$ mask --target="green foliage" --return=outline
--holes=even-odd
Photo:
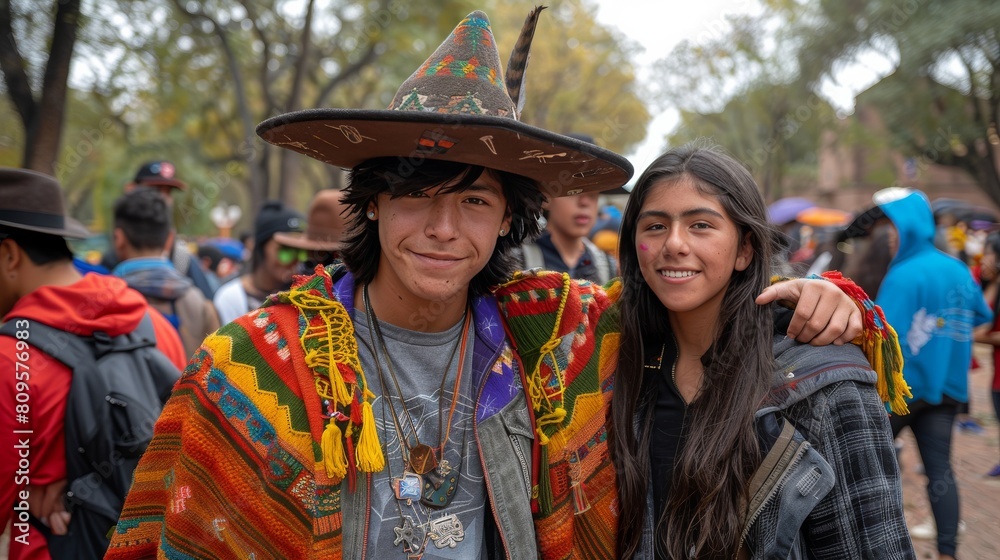
[[[776,199],[791,192],[803,192],[813,188],[816,174],[803,173],[804,167],[815,169],[819,138],[824,127],[829,126],[834,119],[834,112],[826,102],[794,83],[776,85],[759,83],[731,99],[720,111],[704,113],[682,110],[679,127],[666,139],[672,146],[705,139],[719,145],[749,166],[767,199]],[[796,166],[795,181],[789,181],[789,171]]]
[[[933,163],[964,169],[1000,205],[1000,174],[997,158],[1000,153],[1000,2],[989,0],[764,0],[765,13],[759,17],[727,17],[731,32],[698,44],[683,43],[659,64],[662,97],[681,109],[681,127],[667,139],[672,144],[707,135],[752,165],[767,196],[778,197],[785,186],[785,173],[814,157],[822,130],[836,122],[827,104],[812,101],[821,82],[845,66],[876,54],[896,62],[895,71],[858,97],[857,105],[872,108],[879,118],[876,128],[862,134],[855,126],[837,125],[841,145],[868,147],[861,179],[877,184],[891,184],[896,176],[890,150],[895,149],[918,160],[920,170]],[[804,105],[816,109],[810,119],[798,119]],[[787,135],[789,121],[801,125],[798,133]]]
[[[1000,205],[1000,169],[997,158],[1000,142],[996,132],[1000,116],[1000,4],[994,0],[824,0],[813,2],[775,2],[775,12],[791,21],[791,32],[803,42],[798,56],[804,79],[814,84],[846,63],[856,61],[874,51],[896,62],[896,70],[858,98],[858,103],[873,107],[881,116],[894,148],[919,161],[921,170],[931,163],[965,169],[994,201]]]
[[[797,80],[789,42],[782,40],[771,17],[727,17],[729,32],[713,37],[702,43],[683,42],[657,64],[657,75],[662,76],[659,95],[680,109],[680,124],[666,139],[671,146],[707,139],[720,146],[748,165],[767,199],[776,199],[790,192],[801,192],[811,189],[815,182],[815,172],[804,172],[808,167],[815,169],[821,131],[835,120],[834,112],[828,104]]]
[[[66,188],[71,211],[97,231],[108,228],[110,206],[143,162],[155,159],[172,160],[189,191],[174,194],[176,227],[182,235],[213,235],[208,211],[218,203],[237,204],[245,210],[235,232],[252,227],[253,211],[266,198],[281,198],[302,210],[314,191],[343,181],[340,171],[300,155],[269,147],[257,138],[253,128],[264,119],[291,110],[319,107],[386,108],[399,85],[422,63],[465,14],[479,8],[490,14],[504,63],[532,3],[458,0],[415,3],[404,0],[204,0],[90,0],[84,4],[86,25],[81,27],[62,150],[56,172]],[[649,117],[629,59],[633,46],[594,22],[594,9],[584,0],[568,0],[544,11],[534,43],[524,120],[555,131],[591,133],[602,146],[624,152],[642,140]],[[44,44],[52,17],[21,2],[14,13],[25,45]],[[0,131],[0,164],[18,164],[24,133],[15,125]],[[0,120],[17,122],[6,96],[0,96]]]

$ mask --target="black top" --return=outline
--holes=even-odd
[[[674,466],[679,457],[689,431],[685,423],[688,406],[681,396],[673,378],[673,370],[677,357],[677,351],[672,339],[663,346],[662,360],[659,359],[659,348],[655,355],[647,357],[645,369],[649,386],[657,391],[655,399],[652,403],[652,429],[649,446],[654,504],[654,525],[659,519],[668,499]],[[785,334],[793,314],[792,311],[779,306],[774,306],[774,329],[776,334]],[[773,443],[774,435],[759,434],[762,449],[769,449]]]
[[[652,386],[656,391],[656,398],[653,402],[653,421],[649,447],[652,476],[655,520],[659,519],[669,495],[669,488],[674,466],[682,448],[684,437],[687,406],[673,380],[673,368],[678,354],[672,342],[668,342],[663,348],[663,358],[657,370],[654,365],[658,355],[648,362],[647,374],[653,374]]]

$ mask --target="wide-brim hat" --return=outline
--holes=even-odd
[[[342,245],[342,241],[335,239],[328,233],[316,231],[310,231],[303,233],[276,233],[273,238],[282,245],[299,249],[310,251],[329,251],[327,252],[339,251]]]
[[[875,192],[872,197],[873,205],[861,211],[843,231],[838,235],[838,241],[845,241],[852,238],[865,237],[871,234],[876,224],[883,219],[890,219],[883,207],[884,205],[906,197],[915,192],[920,192],[913,189],[904,187],[888,187]]]
[[[343,214],[350,209],[341,202],[343,192],[333,189],[327,189],[319,192],[314,196],[310,204],[304,233],[276,233],[273,238],[279,243],[286,246],[311,251],[321,251],[332,252],[341,250],[343,233],[348,227],[349,216]]]
[[[90,232],[78,221],[66,215],[62,190],[57,180],[50,176],[29,170],[0,167],[0,225],[16,229],[74,239],[83,239],[90,236]]]
[[[465,163],[517,174],[535,180],[544,194],[559,196],[614,189],[626,183],[633,174],[632,165],[622,156],[584,141],[519,122],[527,54],[541,8],[534,9],[528,17],[509,61],[505,80],[488,16],[479,10],[468,15],[426,61],[400,86],[387,110],[329,108],[298,111],[268,119],[257,127],[257,132],[265,141],[348,170],[367,160],[381,157],[399,158],[399,175],[404,178],[411,169],[427,159]]]

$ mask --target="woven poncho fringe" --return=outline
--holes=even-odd
[[[852,342],[862,349],[877,377],[876,387],[881,399],[889,411],[895,414],[904,415],[909,413],[906,399],[912,396],[908,385],[903,378],[903,357],[897,334],[886,320],[882,309],[871,300],[863,289],[837,271],[830,271],[817,275],[812,275],[808,278],[828,280],[833,283],[855,302],[862,314],[863,330]],[[787,280],[789,278],[774,276],[771,283]]]
[[[893,414],[904,415],[909,413],[906,399],[912,397],[910,389],[903,377],[903,358],[897,334],[893,328],[886,320],[882,309],[871,300],[862,288],[836,271],[823,272],[820,277],[832,282],[853,299],[863,314],[863,332],[852,342],[861,347],[877,375],[876,387],[881,398]]]
[[[316,391],[326,404],[329,420],[323,434],[321,447],[327,475],[336,482],[343,479],[349,471],[345,449],[355,449],[353,467],[362,472],[379,472],[385,467],[385,460],[377,433],[371,403],[375,397],[368,388],[360,360],[352,321],[344,305],[332,298],[332,279],[329,270],[318,264],[314,275],[298,277],[290,290],[274,296],[276,302],[290,304],[300,312],[302,328],[300,342],[305,353],[305,364],[315,372]]]

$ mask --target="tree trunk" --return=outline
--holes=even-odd
[[[252,174],[255,174],[258,180],[257,184],[251,184],[251,216],[256,217],[265,202],[271,198],[269,191],[270,183],[270,161],[272,150],[270,145],[260,140],[257,144],[261,147],[257,152],[257,159],[251,164]]]
[[[43,78],[41,100],[36,101],[13,31],[13,16],[9,0],[0,0],[0,65],[8,93],[21,119],[25,136],[25,147],[22,162],[23,167],[54,175],[56,162],[59,152],[68,86],[68,76],[80,19],[80,0],[68,0],[59,2],[54,22],[51,46]]]
[[[38,106],[37,117],[30,127],[26,122],[26,141],[23,167],[54,175],[57,160],[59,156],[68,89],[68,79],[80,18],[80,0],[69,0],[64,2],[59,2],[53,29],[52,42],[43,80],[41,100]]]
[[[986,157],[978,158],[976,178],[981,188],[995,205],[1000,209],[1000,170],[997,165],[996,151],[988,143]]]
[[[301,108],[302,86],[307,69],[307,65],[310,52],[311,38],[311,30],[313,18],[315,0],[310,0],[307,6],[299,46],[298,56],[296,60],[292,86],[285,108],[287,112],[295,111]],[[289,150],[281,150],[279,169],[280,174],[278,187],[279,191],[279,198],[287,207],[297,208],[296,191],[300,190],[295,187],[301,175],[300,171],[301,155]]]

